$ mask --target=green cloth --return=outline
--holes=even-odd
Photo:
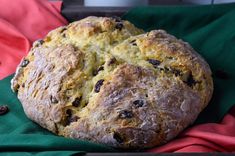
[[[212,69],[213,73],[218,69],[223,70],[228,74],[228,79],[222,79],[214,76],[214,92],[213,97],[208,107],[200,115],[196,123],[214,122],[218,122],[235,102],[235,18],[235,4],[226,4],[228,5],[208,6],[186,6],[182,7],[178,6],[168,7],[140,7],[129,11],[123,18],[129,20],[139,27],[147,31],[154,29],[165,29],[171,34],[188,42],[208,61]],[[10,109],[10,112],[0,117],[0,151],[15,151],[10,154],[13,155],[29,155],[33,154],[44,155],[69,155],[78,152],[111,152],[115,150],[105,146],[99,145],[84,141],[70,139],[56,136],[29,120],[24,113],[22,107],[15,94],[10,89],[10,81],[12,76],[9,77],[0,81],[0,105],[8,105]],[[7,153],[0,153],[0,155],[4,155]]]

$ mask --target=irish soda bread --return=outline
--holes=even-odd
[[[145,148],[163,144],[173,138],[186,127],[194,122],[198,115],[207,105],[212,95],[213,85],[210,68],[200,55],[193,50],[188,43],[178,39],[162,30],[155,30],[145,33],[129,22],[118,18],[96,17],[87,17],[87,18],[53,30],[42,40],[36,41],[29,53],[21,62],[12,81],[12,90],[18,93],[18,97],[22,104],[25,112],[28,117],[45,128],[56,134],[76,139],[87,140],[119,148]]]

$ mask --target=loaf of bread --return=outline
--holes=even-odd
[[[76,139],[86,140],[118,148],[147,148],[163,144],[170,140],[195,121],[198,115],[208,104],[213,92],[213,84],[210,67],[205,61],[189,44],[178,39],[162,30],[153,30],[146,33],[129,22],[119,18],[97,17],[89,17],[72,23],[67,26],[60,27],[50,32],[44,39],[36,41],[28,54],[21,62],[12,81],[12,90],[18,93],[18,97],[22,104],[26,115],[32,120],[55,134]]]

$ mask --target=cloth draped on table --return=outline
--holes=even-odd
[[[147,152],[209,152],[213,151],[226,152],[230,152],[235,151],[235,109],[228,111],[235,103],[235,64],[233,60],[235,60],[235,4],[228,4],[224,5],[204,6],[177,6],[167,7],[163,6],[153,7],[143,7],[132,9],[122,17],[132,22],[137,26],[147,31],[154,29],[163,29],[179,38],[188,42],[205,58],[212,68],[214,81],[215,90],[211,101],[208,107],[202,112],[197,120],[195,125],[187,129],[176,138],[165,145],[147,150]],[[21,105],[16,96],[10,89],[11,74],[15,71],[16,67],[29,50],[33,41],[42,38],[51,30],[59,26],[67,24],[67,21],[60,15],[61,2],[48,2],[45,0],[14,0],[14,2],[7,0],[1,0],[0,11],[0,80],[0,105],[8,104],[10,112],[0,117],[0,152],[11,152],[11,154],[33,154],[37,151],[39,155],[57,154],[55,155],[65,155],[80,152],[115,152],[116,150],[106,146],[94,144],[90,142],[65,138],[56,136],[29,120],[25,115]]]

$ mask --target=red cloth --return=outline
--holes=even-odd
[[[191,128],[187,129],[182,133],[175,139],[168,143],[162,146],[149,150],[149,152],[235,152],[235,107],[233,107],[220,123],[210,123],[198,125]]]
[[[68,22],[60,15],[60,9],[61,3],[59,2],[50,3],[45,0],[16,0],[12,1],[6,0],[1,0],[0,11],[0,79],[1,79],[11,74],[15,71],[17,65],[22,57],[25,56],[30,48],[32,42],[37,39],[41,38],[47,34],[51,30],[59,26],[64,25]],[[222,152],[235,152],[235,106],[224,118],[221,123],[217,124],[213,123],[203,124],[195,126],[186,130],[175,139],[165,145],[148,150],[150,152],[215,152],[213,151]]]
[[[46,0],[16,0],[12,1],[6,0],[1,0],[0,11],[0,79],[1,79],[15,72],[16,67],[19,63],[22,57],[26,55],[30,48],[32,42],[43,37],[51,30],[59,26],[67,24],[67,22],[60,14],[61,2],[48,3]]]

